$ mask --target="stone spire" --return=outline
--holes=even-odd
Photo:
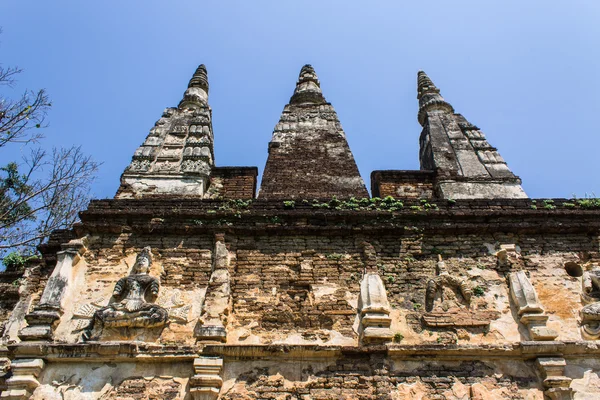
[[[293,95],[289,104],[285,106],[278,123],[275,127],[269,147],[269,154],[265,168],[258,197],[265,199],[323,199],[335,197],[344,198],[356,197],[361,198],[368,197],[368,193],[359,172],[334,108],[325,99],[321,91],[320,84],[314,69],[309,65],[305,65],[302,69]]]
[[[434,170],[436,175],[434,188],[438,197],[455,199],[466,198],[526,198],[527,196],[521,187],[521,180],[514,175],[496,149],[488,143],[484,134],[460,114],[455,114],[452,106],[440,95],[440,91],[422,70],[418,74],[418,92],[419,106],[418,119],[423,128],[420,139],[420,161],[422,170]]]
[[[427,112],[436,110],[441,112],[454,113],[453,107],[441,96],[440,91],[434,84],[424,71],[418,71],[418,93],[417,97],[419,101],[419,106],[418,119],[420,124],[423,125],[425,118]]]
[[[190,80],[186,91],[182,100],[179,105],[179,108],[199,106],[208,106],[208,95],[209,87],[206,66],[202,63],[197,69]]]
[[[307,64],[302,67],[293,95],[290,100],[290,104],[314,103],[315,104],[325,104],[326,102],[321,90],[319,81],[314,69],[311,65]]]
[[[205,65],[200,65],[192,77],[178,107],[165,109],[162,116],[151,130],[144,143],[136,151],[130,164],[121,177],[121,185],[116,195],[117,198],[135,198],[150,195],[172,194],[203,197],[206,191],[214,161],[212,118],[212,111],[208,103],[208,80]]]

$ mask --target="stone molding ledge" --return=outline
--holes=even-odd
[[[561,357],[565,359],[600,356],[600,345],[594,341],[585,341],[527,341],[513,344],[491,345],[453,345],[432,343],[419,345],[406,345],[396,344],[361,346],[313,345],[291,345],[285,344],[263,345],[231,345],[211,344],[188,346],[149,344],[138,342],[93,342],[73,344],[66,344],[39,342],[27,342],[9,345],[3,353],[5,357],[13,360],[20,359],[43,359],[53,362],[95,362],[99,361],[138,362],[167,362],[192,361],[199,357],[222,357],[229,360],[244,359],[272,359],[283,360],[336,358],[344,355],[355,354],[383,354],[395,359],[417,358],[421,357],[434,358],[441,360],[458,360],[471,359],[475,356],[479,358],[499,358],[521,360],[533,360],[540,357]]]
[[[8,400],[23,400],[28,399],[40,384],[37,378],[45,367],[45,362],[41,359],[19,359],[11,361],[10,368],[12,372],[12,376],[6,380],[7,390],[2,392],[0,398]]]

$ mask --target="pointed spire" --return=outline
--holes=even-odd
[[[264,171],[258,198],[271,200],[280,199],[286,200],[297,199],[330,199],[334,197],[347,199],[352,197],[361,198],[368,198],[368,193],[359,172],[334,108],[326,101],[321,91],[320,83],[311,65],[305,65],[302,69],[292,97],[289,104],[285,106],[278,123],[275,127],[269,147],[269,154]]]
[[[521,187],[521,180],[514,175],[496,149],[488,143],[484,134],[477,127],[470,123],[461,115],[455,113],[453,107],[440,95],[440,91],[423,71],[418,72],[418,92],[419,106],[418,119],[423,128],[420,139],[420,157],[421,169],[435,171],[434,192],[442,198],[462,199],[489,198],[526,198],[527,196]]]
[[[206,66],[202,63],[196,70],[188,85],[188,88],[194,87],[198,87],[204,89],[208,94],[209,88]]]
[[[208,104],[208,80],[205,65],[199,65],[188,84],[182,100],[177,108],[167,108],[151,130],[144,143],[136,150],[131,163],[121,176],[121,185],[116,195],[117,198],[129,198],[160,194],[171,195],[175,194],[196,196],[200,197],[204,196],[209,184],[209,178],[214,165],[214,153],[211,109]]]
[[[196,70],[189,82],[188,87],[181,102],[179,104],[178,108],[195,108],[208,106],[208,95],[209,87],[206,68],[204,64],[201,64]]]
[[[418,121],[422,126],[424,125],[427,112],[436,110],[450,113],[454,113],[453,107],[441,96],[440,91],[434,84],[424,71],[418,71],[418,93],[417,97],[419,101]]]
[[[319,81],[314,69],[310,64],[306,64],[301,69],[294,93],[290,100],[290,104],[312,103],[319,104],[325,104],[326,102],[321,90]]]

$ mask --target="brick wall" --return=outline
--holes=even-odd
[[[212,169],[211,178],[211,186],[216,185],[220,186],[217,190],[217,196],[227,199],[251,199],[255,197],[258,171],[257,167],[216,167]]]

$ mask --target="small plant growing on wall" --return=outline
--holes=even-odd
[[[485,289],[483,287],[479,286],[478,286],[473,289],[473,294],[476,296],[480,297],[484,295],[485,293]]]

